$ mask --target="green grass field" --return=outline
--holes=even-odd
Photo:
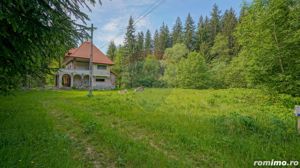
[[[0,167],[90,167],[226,167],[230,168],[239,167],[253,167],[253,160],[300,160],[300,138],[295,129],[295,118],[293,114],[294,105],[299,104],[300,99],[284,95],[270,95],[258,90],[237,89],[217,90],[152,89],[146,89],[145,92],[135,93],[131,91],[127,94],[121,95],[116,91],[96,91],[94,97],[88,99],[86,91],[22,91],[10,96],[0,98]]]

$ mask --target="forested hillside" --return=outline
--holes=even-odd
[[[135,28],[135,22],[132,17],[129,20],[126,35],[125,33],[124,45],[116,46],[113,41],[110,43],[107,54],[115,62],[114,71],[118,74],[118,83],[119,87],[134,87],[142,85],[149,87],[173,87],[202,89],[209,88],[228,88],[232,87],[255,88],[263,88],[282,93],[286,93],[298,96],[300,92],[300,25],[299,21],[300,11],[300,2],[295,0],[284,0],[268,1],[256,0],[249,4],[244,4],[239,12],[229,9],[223,12],[219,10],[218,6],[214,5],[209,16],[196,16],[200,19],[196,20],[189,14],[183,19],[178,17],[175,24],[170,26],[162,23],[161,27],[153,32],[148,31],[144,32],[137,32]]]

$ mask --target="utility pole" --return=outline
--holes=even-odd
[[[90,41],[91,45],[90,59],[89,62],[89,90],[88,97],[92,97],[93,95],[92,91],[93,91],[92,81],[93,79],[93,24],[91,24],[91,43]]]

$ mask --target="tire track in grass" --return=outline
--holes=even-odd
[[[135,141],[138,141],[142,143],[147,143],[145,144],[149,145],[155,150],[159,152],[164,154],[164,155],[172,160],[175,160],[180,161],[180,156],[177,155],[173,152],[164,149],[165,143],[163,139],[162,138],[159,142],[154,139],[156,135],[152,132],[148,130],[132,125],[128,125],[129,123],[115,116],[109,116],[109,119],[108,119],[104,117],[105,119],[103,119],[103,116],[99,113],[95,112],[97,113],[90,113],[97,121],[101,122],[106,119],[109,120],[112,120],[110,125],[105,125],[114,129],[115,129],[121,134],[125,135],[129,138]]]
[[[145,166],[148,167],[155,167],[159,166],[168,167],[183,167],[184,164],[181,161],[172,159],[167,156],[161,151],[153,150],[154,148],[143,142],[135,140],[125,135],[118,131],[111,128],[96,120],[94,116],[90,112],[84,111],[74,111],[79,108],[69,100],[64,100],[68,102],[64,102],[60,107],[62,109],[58,112],[56,111],[55,113],[65,113],[62,115],[68,115],[71,120],[73,120],[75,124],[71,124],[72,126],[79,127],[83,130],[86,122],[91,123],[95,123],[95,130],[87,136],[89,140],[89,144],[95,144],[92,149],[98,149],[99,144],[101,148],[104,144],[106,148],[110,146],[110,150],[114,153],[114,157],[108,159],[107,163],[111,162],[113,166],[111,167],[141,167]],[[60,119],[64,123],[69,122],[65,119]],[[83,136],[79,136],[79,138],[75,138],[80,140]],[[68,104],[67,106],[63,106],[63,104]],[[62,127],[66,127],[65,123]],[[108,167],[107,165],[102,167]],[[76,133],[79,131],[75,131]],[[103,145],[101,146],[101,142]]]
[[[179,151],[179,149],[171,149],[172,145],[168,147],[168,138],[161,137],[159,133],[149,128],[144,128],[145,124],[140,126],[141,122],[136,123],[132,120],[133,122],[130,121],[136,117],[133,116],[129,117],[129,123],[127,120],[122,114],[115,115],[110,109],[102,109],[102,107],[108,103],[114,103],[110,101],[104,102],[103,101],[108,95],[110,99],[112,95],[99,94],[91,99],[87,99],[82,97],[72,97],[67,99],[63,96],[59,99],[63,98],[61,102],[57,101],[50,103],[54,103],[53,107],[59,108],[61,113],[65,113],[75,120],[77,125],[79,125],[83,130],[86,122],[96,123],[96,125],[100,126],[96,133],[103,143],[113,148],[120,145],[121,149],[112,149],[117,153],[121,151],[120,157],[121,155],[128,159],[124,163],[133,162],[135,166],[144,159],[149,157],[149,155],[160,155],[167,159],[167,162],[172,163],[168,165],[179,163],[184,167],[190,167],[201,164],[202,161],[199,162],[188,153]],[[125,110],[129,110],[130,113],[137,113],[140,111],[146,112],[150,109],[144,109],[143,104],[138,104],[141,102],[136,102],[137,97],[131,94],[121,98],[117,96],[118,104],[129,101],[134,101],[127,106],[135,106],[132,112],[130,108],[125,107]],[[137,158],[133,158],[127,153],[123,154],[122,150],[140,153],[144,156],[137,156]],[[160,106],[164,104],[160,102],[158,103],[152,101],[155,108],[150,108],[151,112],[158,110]],[[173,90],[168,90],[166,94],[161,98],[165,100],[169,98]],[[152,165],[155,161],[154,157],[150,157],[147,162]],[[98,106],[99,95],[101,96],[102,106]],[[132,145],[136,146],[132,149],[128,149],[128,145]],[[207,155],[201,152],[204,158],[209,159]],[[117,123],[114,129],[111,124],[114,122]],[[97,112],[97,110],[109,110],[104,112]],[[98,140],[97,137],[90,141]],[[121,110],[120,107],[113,110]],[[122,139],[116,141],[113,139]],[[104,140],[99,135],[103,136]],[[160,136],[160,139],[155,138]],[[151,151],[157,151],[155,152],[149,152]],[[167,165],[169,164],[165,163],[163,164]]]
[[[185,148],[183,152],[180,148],[173,147],[169,138],[167,138],[169,133],[174,134],[179,133],[174,130],[170,132],[167,131],[165,135],[161,136],[161,131],[157,136],[157,129],[145,126],[148,124],[159,127],[156,122],[152,122],[156,120],[158,114],[162,119],[160,123],[166,122],[162,124],[168,128],[172,128],[177,129],[173,125],[169,123],[164,120],[175,115],[180,117],[174,118],[175,122],[178,118],[186,117],[187,113],[176,112],[176,108],[172,108],[166,111],[162,111],[161,108],[170,107],[174,106],[170,102],[175,104],[178,102],[172,102],[174,98],[181,99],[175,95],[179,93],[174,89],[164,89],[163,94],[158,94],[154,91],[150,89],[151,95],[147,97],[147,101],[144,101],[146,95],[143,95],[143,93],[134,93],[131,96],[131,100],[138,109],[143,113],[148,115],[147,117],[154,119],[150,122],[146,120],[139,121],[133,120],[136,116],[127,118],[131,115],[126,115],[124,119],[128,120],[127,119],[134,121],[133,123],[120,120],[120,128],[122,129],[127,128],[127,134],[133,138],[136,138],[136,134],[140,134],[147,143],[156,150],[160,151],[171,158],[177,160],[182,160],[188,165],[192,167],[201,165],[204,160],[212,160],[213,158],[208,154],[202,151],[199,153],[197,153],[197,156],[186,149]],[[135,115],[139,115],[141,113],[137,113],[131,112]],[[175,109],[176,113],[167,113],[169,112],[173,112]],[[196,159],[200,155],[202,159]],[[124,117],[122,114],[117,117]],[[175,135],[175,138],[177,138],[178,135]],[[192,115],[189,112],[188,115]],[[139,133],[140,130],[143,133]],[[147,137],[143,135],[149,135]],[[155,138],[159,136],[159,139]]]
[[[96,149],[96,147],[90,143],[89,144],[90,139],[91,138],[85,135],[84,136],[84,132],[83,128],[81,128],[79,123],[78,123],[69,116],[52,108],[49,109],[51,109],[49,113],[50,116],[52,117],[56,127],[56,129],[64,133],[71,140],[73,145],[75,149],[78,153],[74,155],[75,159],[79,159],[84,160],[88,163],[87,167],[101,168],[102,167],[116,167],[114,162],[111,162],[111,160],[105,157],[105,153]],[[49,106],[49,104],[45,103],[44,104],[45,107]]]
[[[165,146],[165,143],[163,139],[159,139],[161,140],[159,142],[155,140],[155,136],[154,132],[131,125],[126,125],[121,119],[116,116],[110,114],[109,118],[115,120],[112,122],[123,124],[122,127],[120,124],[119,128],[115,127],[121,134],[124,134],[131,139],[135,140],[133,141],[138,141],[142,143],[145,143],[155,150],[159,152],[164,154],[165,156],[171,160],[181,161],[180,160],[180,156],[171,151],[166,150],[164,146]],[[126,100],[132,101],[136,102],[136,101],[138,94],[133,92],[128,94],[125,99]],[[162,96],[162,100],[166,99],[172,94],[173,90],[174,89],[168,89],[166,95]],[[145,110],[142,104],[137,103],[133,104],[136,106],[138,110],[145,112]],[[101,120],[101,113],[88,113],[94,116],[97,120]],[[155,111],[162,105],[162,101],[159,105],[154,108],[151,108],[151,110]],[[187,162],[194,162],[190,159],[188,158],[184,159],[189,161]]]
[[[179,160],[180,157],[174,153],[171,152],[164,149],[165,143],[163,139],[160,139],[160,141],[156,141],[154,137],[157,136],[152,132],[148,131],[142,128],[140,128],[136,126],[130,125],[122,120],[116,117],[110,117],[113,119],[112,123],[113,123],[111,127],[115,128],[118,131],[122,134],[124,134],[128,136],[129,138],[134,140],[135,141],[139,141],[146,144],[151,146],[153,149],[158,151],[162,153],[167,157],[171,159],[179,161],[180,159]],[[100,115],[96,113],[94,115],[97,120],[101,121],[101,115]]]
[[[135,115],[148,114],[155,118],[157,114],[162,117],[158,120],[162,120],[170,114],[161,112],[160,107],[165,105],[168,98],[172,98],[173,90],[167,89],[163,95],[158,95],[158,97],[150,97],[152,100],[143,101],[144,97],[141,93],[133,93],[131,92],[126,95],[121,96],[116,93],[112,94],[108,94],[102,93],[94,97],[87,102],[78,101],[80,99],[69,99],[68,102],[78,107],[73,108],[79,108],[86,105],[88,103],[89,107],[87,113],[94,117],[95,121],[100,123],[107,128],[113,129],[119,132],[119,134],[124,135],[128,138],[151,147],[152,149],[161,153],[170,160],[175,160],[184,163],[185,167],[190,167],[193,165],[200,165],[208,160],[213,160],[212,156],[202,151],[196,154],[191,152],[187,149],[183,151],[179,148],[173,148],[171,143],[174,143],[175,139],[169,142],[170,139],[163,136],[158,132],[154,130],[155,128],[148,128],[143,122],[150,122]],[[118,106],[104,108],[110,104],[118,104]],[[151,123],[152,127],[155,125],[159,127],[161,123]],[[173,127],[172,124],[165,123],[167,127]],[[178,138],[182,138],[182,135],[174,135]],[[101,101],[102,106],[98,106],[98,101]],[[151,106],[147,106],[150,101]],[[197,159],[200,155],[202,159]],[[181,115],[187,115],[185,114],[178,113]],[[170,113],[172,115],[176,115],[171,113]]]
[[[202,151],[196,154],[190,154],[189,151],[182,151],[178,147],[173,148],[172,146],[168,146],[168,144],[173,142],[169,142],[168,138],[162,137],[164,136],[159,136],[156,132],[150,129],[144,128],[143,129],[143,125],[138,125],[127,120],[123,120],[115,116],[110,116],[111,121],[109,122],[114,123],[112,127],[122,134],[135,141],[140,141],[138,142],[144,143],[152,148],[152,149],[164,154],[168,158],[171,160],[175,160],[183,163],[184,167],[189,167],[200,166],[204,164],[208,164],[212,167],[217,167],[221,165],[214,163],[209,163],[208,160],[213,160],[212,152],[205,153],[209,151]],[[108,119],[104,117],[104,119],[97,113],[89,113],[94,116],[97,121],[102,122],[105,120],[107,121]]]

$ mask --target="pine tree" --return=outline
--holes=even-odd
[[[143,60],[145,58],[144,45],[144,34],[143,32],[139,32],[137,35],[137,38],[136,43],[137,41],[136,48],[137,60]]]
[[[152,42],[150,30],[147,30],[145,40],[145,54],[147,57],[150,53],[151,55],[152,49]]]
[[[158,59],[162,59],[163,57],[163,56],[165,49],[171,46],[170,41],[169,31],[168,26],[163,23],[161,27],[160,26],[159,42],[159,52]]]
[[[135,36],[135,28],[133,24],[134,24],[134,20],[133,20],[132,16],[130,16],[127,28],[127,31],[126,32],[124,45],[127,51],[128,55],[127,54],[128,61],[129,63],[133,63],[135,61],[134,57],[135,59],[135,45],[136,41]]]
[[[226,10],[224,13],[222,20],[222,31],[223,35],[228,36],[232,35],[232,33],[233,33],[238,21],[237,20],[236,14],[235,13],[233,9],[231,7],[230,10]]]
[[[123,84],[128,87],[128,86],[132,88],[134,79],[133,79],[135,72],[135,64],[137,60],[136,47],[135,31],[134,22],[133,18],[130,16],[125,37],[124,47],[125,47],[125,54],[123,58],[123,67],[122,76]]]
[[[204,25],[203,17],[201,16],[200,15],[199,20],[197,26],[196,34],[195,41],[196,39],[195,46],[196,44],[195,48],[198,52],[200,50],[200,46],[203,41]]]
[[[210,44],[212,47],[215,38],[218,33],[220,32],[221,28],[221,24],[220,20],[221,18],[220,14],[221,12],[216,4],[214,4],[213,7],[211,14],[210,25]]]
[[[229,54],[232,56],[236,55],[237,53],[237,47],[238,49],[233,33],[234,32],[238,22],[238,20],[233,9],[231,7],[230,10],[226,10],[223,17],[222,22],[223,24],[222,29],[222,34],[226,36],[228,39],[228,47],[230,50]]]
[[[183,30],[182,23],[180,17],[177,17],[176,22],[173,28],[172,37],[172,45],[174,45],[178,43],[182,43],[183,41],[183,32],[182,28]]]
[[[165,26],[166,40],[166,45],[165,49],[168,48],[172,47],[172,40],[168,25]]]
[[[88,16],[85,12],[84,8],[90,9],[89,4],[94,5],[96,1],[92,0],[86,1],[61,1],[53,0],[41,1],[31,0],[19,1],[1,0],[0,5],[0,23],[1,27],[0,40],[0,49],[1,53],[0,60],[0,94],[7,94],[14,90],[22,85],[26,87],[26,83],[28,83],[27,76],[34,80],[36,84],[44,85],[46,80],[47,74],[55,74],[57,66],[52,64],[60,61],[66,51],[71,48],[75,47],[80,40],[88,37],[90,30],[89,25],[85,24],[88,19]],[[81,21],[75,23],[74,18],[75,18]]]
[[[154,54],[157,59],[159,58],[160,52],[160,41],[159,34],[158,30],[155,30],[154,37]]]
[[[239,19],[238,17],[239,24],[241,22],[243,17],[246,16],[248,7],[246,3],[244,2],[242,5],[239,15]]]
[[[108,48],[107,52],[107,56],[112,60],[114,60],[116,53],[117,48],[114,42],[115,41],[111,41]]]
[[[189,13],[186,20],[185,24],[184,41],[185,44],[189,50],[194,50],[195,48],[195,41],[194,37],[195,39],[194,33],[195,29],[194,22],[190,14],[191,13]]]
[[[209,59],[210,40],[211,35],[210,32],[210,22],[208,17],[206,16],[204,20],[203,25],[200,32],[201,42],[199,48],[200,53],[205,56],[207,63]]]

